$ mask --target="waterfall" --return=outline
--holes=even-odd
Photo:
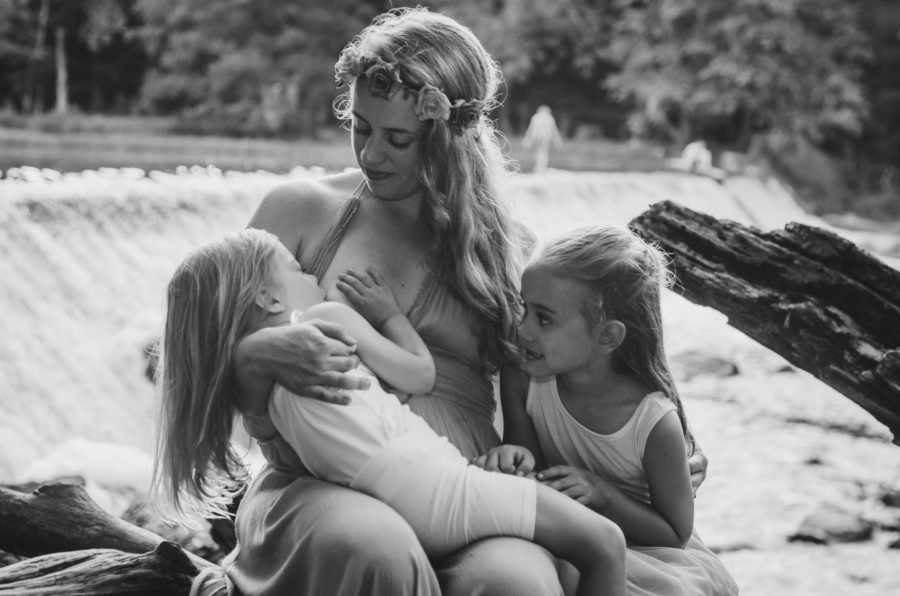
[[[134,446],[152,453],[155,422],[155,391],[144,375],[143,345],[161,333],[165,284],[185,252],[201,243],[245,225],[264,193],[289,177],[262,172],[236,173],[196,167],[169,174],[128,169],[107,169],[70,174],[21,167],[0,181],[0,427],[0,482],[10,479],[67,438],[82,438]],[[773,181],[737,177],[720,184],[710,179],[679,173],[577,173],[554,171],[541,175],[513,175],[504,189],[515,214],[541,237],[588,223],[625,223],[653,203],[668,198],[711,214],[768,229],[792,220],[810,221],[784,188]],[[315,175],[320,171],[295,170],[290,176]]]

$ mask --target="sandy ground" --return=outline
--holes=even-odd
[[[887,549],[887,544],[900,536],[896,531],[876,530],[874,539],[860,543],[821,545],[787,541],[805,516],[822,506],[831,505],[867,518],[883,520],[882,527],[898,527],[900,509],[886,507],[878,499],[886,488],[900,484],[900,448],[889,443],[887,431],[862,409],[803,371],[779,372],[787,362],[726,325],[724,319],[673,296],[666,303],[671,333],[707,338],[704,344],[683,337],[684,347],[705,345],[707,353],[724,356],[739,367],[740,374],[732,377],[699,376],[679,383],[692,426],[710,462],[708,479],[700,489],[696,503],[696,529],[721,557],[746,596],[781,595],[883,595],[900,593],[900,551]],[[675,361],[680,348],[672,352]],[[860,432],[872,437],[853,436]]]

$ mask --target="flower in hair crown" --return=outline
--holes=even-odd
[[[451,103],[445,93],[433,85],[425,84],[419,90],[415,108],[415,112],[419,120],[426,120],[430,119],[434,120],[449,121],[451,114]]]
[[[368,90],[373,95],[387,100],[400,89],[406,98],[411,94],[416,97],[414,111],[419,120],[433,120],[447,122],[453,131],[459,135],[463,130],[477,126],[485,103],[478,100],[465,101],[461,99],[451,102],[446,93],[436,86],[427,83],[420,86],[414,86],[402,79],[398,62],[390,58],[363,56],[356,47],[349,47],[344,49],[335,65],[335,81],[338,86],[345,85],[349,86],[360,77],[365,77]]]

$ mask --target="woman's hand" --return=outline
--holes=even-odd
[[[605,506],[609,492],[613,487],[607,480],[587,470],[571,466],[557,465],[538,473],[536,478],[547,486],[556,490],[595,510],[599,511]]]
[[[708,460],[704,453],[700,450],[699,446],[695,445],[694,453],[689,457],[688,461],[691,478],[691,485],[693,490],[693,494],[696,498],[697,491],[706,478],[708,470]]]
[[[504,444],[493,448],[486,453],[475,458],[471,463],[486,470],[503,472],[508,474],[527,475],[532,472],[535,466],[535,459],[532,453],[526,447],[515,445],[508,445]]]
[[[359,364],[355,342],[338,324],[320,320],[312,320],[298,324],[264,328],[243,338],[235,348],[235,365],[242,388],[239,408],[242,413],[259,416],[267,413],[268,397],[275,382],[296,394],[334,403],[345,404],[351,400],[345,391],[369,388],[370,380],[366,377],[352,375],[345,373]]]
[[[402,314],[391,289],[386,283],[382,275],[377,269],[371,267],[361,273],[353,270],[349,270],[339,275],[336,285],[353,307],[369,321],[376,330],[380,330],[386,321],[393,316]]]

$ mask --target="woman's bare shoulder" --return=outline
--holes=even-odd
[[[302,178],[282,183],[267,193],[262,200],[253,219],[261,219],[279,221],[283,218],[294,220],[316,217],[333,209],[336,203],[340,203],[351,194],[362,178],[359,172],[355,171],[317,178]]]
[[[358,170],[319,178],[308,178],[292,180],[279,185],[266,194],[249,222],[248,227],[258,228],[270,231],[280,238],[284,244],[293,250],[298,244],[300,238],[311,238],[318,231],[327,228],[334,219],[336,212],[363,178]]]

